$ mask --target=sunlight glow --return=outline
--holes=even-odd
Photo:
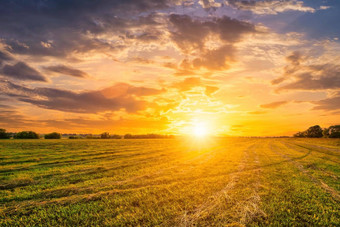
[[[194,125],[193,130],[193,134],[197,137],[203,137],[207,135],[208,133],[208,131],[206,125],[203,123],[196,123],[198,124]]]

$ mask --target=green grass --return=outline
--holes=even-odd
[[[340,139],[291,139],[227,138],[199,142],[179,139],[160,140],[0,140],[0,226],[182,226],[269,226],[289,225],[294,226],[338,226],[340,222],[340,180]]]

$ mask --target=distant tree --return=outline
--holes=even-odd
[[[9,139],[10,138],[10,134],[5,131],[7,130],[0,128],[0,139]]]
[[[329,138],[340,138],[340,125],[333,125],[335,126],[331,126],[328,128],[329,134]]]
[[[21,131],[23,132],[19,132],[15,134],[14,138],[17,139],[39,139],[39,135],[35,132],[31,131]]]
[[[115,139],[122,139],[122,136],[121,135],[113,134],[115,135],[111,135],[110,138]]]
[[[102,133],[100,137],[102,138],[100,139],[109,139],[110,138],[110,134],[107,132],[103,132],[105,133]]]
[[[324,128],[322,133],[323,135],[323,137],[328,138],[329,136],[329,128]]]
[[[47,134],[43,137],[46,139],[61,139],[61,134],[56,132],[52,132],[52,133]]]
[[[323,132],[322,128],[318,125],[317,125],[310,127],[306,132],[306,137],[313,138],[321,138],[323,136]]]
[[[298,133],[294,134],[294,137],[305,137],[305,133],[303,132],[296,132]]]
[[[130,134],[125,134],[124,137],[124,139],[131,139],[133,136]]]

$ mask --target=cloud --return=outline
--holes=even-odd
[[[257,32],[256,31],[255,26],[252,24],[225,16],[221,18],[210,18],[207,20],[192,19],[190,16],[186,15],[171,14],[169,17],[169,20],[173,27],[173,31],[171,33],[171,37],[178,47],[185,51],[196,49],[204,49],[205,45],[205,42],[209,35],[216,35],[223,41],[230,44],[240,41],[243,35]]]
[[[8,61],[13,60],[13,57],[11,56],[9,56],[11,55],[5,52],[1,51],[0,52],[0,64],[4,61]]]
[[[147,108],[151,104],[141,99],[143,96],[154,95],[164,92],[164,90],[142,87],[138,87],[127,84],[116,84],[110,87],[101,90],[89,91],[75,92],[67,90],[51,88],[29,88],[6,81],[2,81],[2,85],[1,89],[2,93],[16,98],[20,101],[32,104],[42,108],[77,113],[96,113],[106,111],[117,111],[123,109],[130,113],[134,113]]]
[[[24,80],[39,81],[46,82],[47,80],[40,72],[33,68],[27,65],[27,64],[23,62],[19,62],[13,65],[7,65],[9,64],[4,65],[0,72],[4,76],[20,80]]]
[[[183,80],[182,81],[173,83],[172,86],[182,92],[188,91],[196,87],[201,87],[205,88],[205,95],[210,96],[216,92],[219,88],[215,86],[208,85],[199,77],[188,77]]]
[[[294,52],[286,58],[288,65],[284,67],[284,71],[283,75],[271,81],[273,85],[281,84],[287,80],[287,83],[277,88],[276,91],[291,90],[319,90],[336,89],[340,88],[340,65],[330,64],[325,63],[323,64],[306,64],[307,57],[302,55],[300,52]]]
[[[266,104],[264,104],[260,105],[261,108],[265,108],[274,109],[279,107],[288,103],[288,101],[277,101],[279,102],[274,102]]]
[[[210,70],[220,70],[227,69],[230,67],[230,63],[234,60],[233,54],[234,52],[234,48],[230,45],[225,45],[215,50],[211,50],[205,51],[205,52],[201,57],[193,59],[193,67],[198,69],[202,67],[203,67]]]
[[[281,13],[287,11],[297,11],[314,13],[316,11],[313,7],[304,6],[304,2],[303,1],[293,0],[262,0],[258,1],[252,0],[227,0],[225,5],[228,5],[239,10],[245,10],[250,11],[255,14],[276,14]]]
[[[88,77],[88,74],[80,70],[76,69],[73,68],[65,65],[55,65],[53,66],[48,66],[43,68],[46,70],[52,72],[58,73],[75,77],[78,77],[83,78]]]
[[[13,53],[30,55],[64,57],[74,53],[82,53],[90,51],[112,51],[126,47],[120,42],[112,42],[112,38],[121,35],[125,37],[131,30],[139,27],[146,31],[144,25],[154,25],[156,24],[152,16],[149,17],[146,15],[151,14],[156,10],[169,8],[176,1],[170,0],[117,0],[113,1],[101,0],[97,1],[87,0],[82,1],[76,0],[53,0],[47,1],[33,0],[29,1],[14,0],[1,2],[0,25],[1,29],[0,34],[3,42],[7,45],[7,49]],[[143,35],[138,31],[139,39],[149,40],[157,37],[151,36],[146,33]],[[143,15],[139,14],[143,11]]]
[[[215,86],[206,86],[205,94],[208,96],[210,96],[215,93],[215,92],[219,90],[219,88]]]
[[[187,15],[170,14],[169,18],[170,24],[171,38],[182,52],[186,54],[193,54],[194,58],[191,62],[187,58],[181,63],[179,71],[189,72],[201,68],[205,68],[209,70],[224,70],[229,68],[232,61],[234,61],[235,44],[241,41],[245,35],[257,33],[255,26],[253,24],[224,16],[220,18],[212,17],[214,18],[196,18],[194,19]],[[209,41],[213,42],[215,46],[213,47],[209,46]]]
[[[214,1],[216,0],[199,0],[198,3],[205,9],[217,8],[222,6],[222,4],[217,2]]]
[[[311,102],[316,105],[313,109],[316,110],[324,110],[329,111],[340,110],[340,92],[338,92],[337,95],[334,96],[329,98],[317,101]]]
[[[185,78],[183,81],[177,82],[175,82],[172,86],[176,88],[181,91],[187,91],[192,89],[193,87],[202,86],[202,81],[200,77],[187,77],[189,78]]]

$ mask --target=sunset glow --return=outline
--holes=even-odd
[[[44,133],[55,131],[66,133],[99,133],[104,132],[142,134],[151,133],[185,135],[192,133],[191,119],[197,118],[210,119],[208,134],[240,136],[267,136],[290,135],[311,125],[318,124],[324,127],[339,124],[340,102],[339,88],[340,30],[336,25],[339,20],[339,1],[250,1],[191,0],[129,1],[51,1],[15,1],[2,2],[0,17],[0,127],[9,131],[32,130]],[[205,129],[194,129],[195,134],[207,134]]]
[[[193,126],[193,134],[197,137],[203,137],[207,135],[208,134],[208,130],[205,124],[203,123],[197,123],[197,124]]]

